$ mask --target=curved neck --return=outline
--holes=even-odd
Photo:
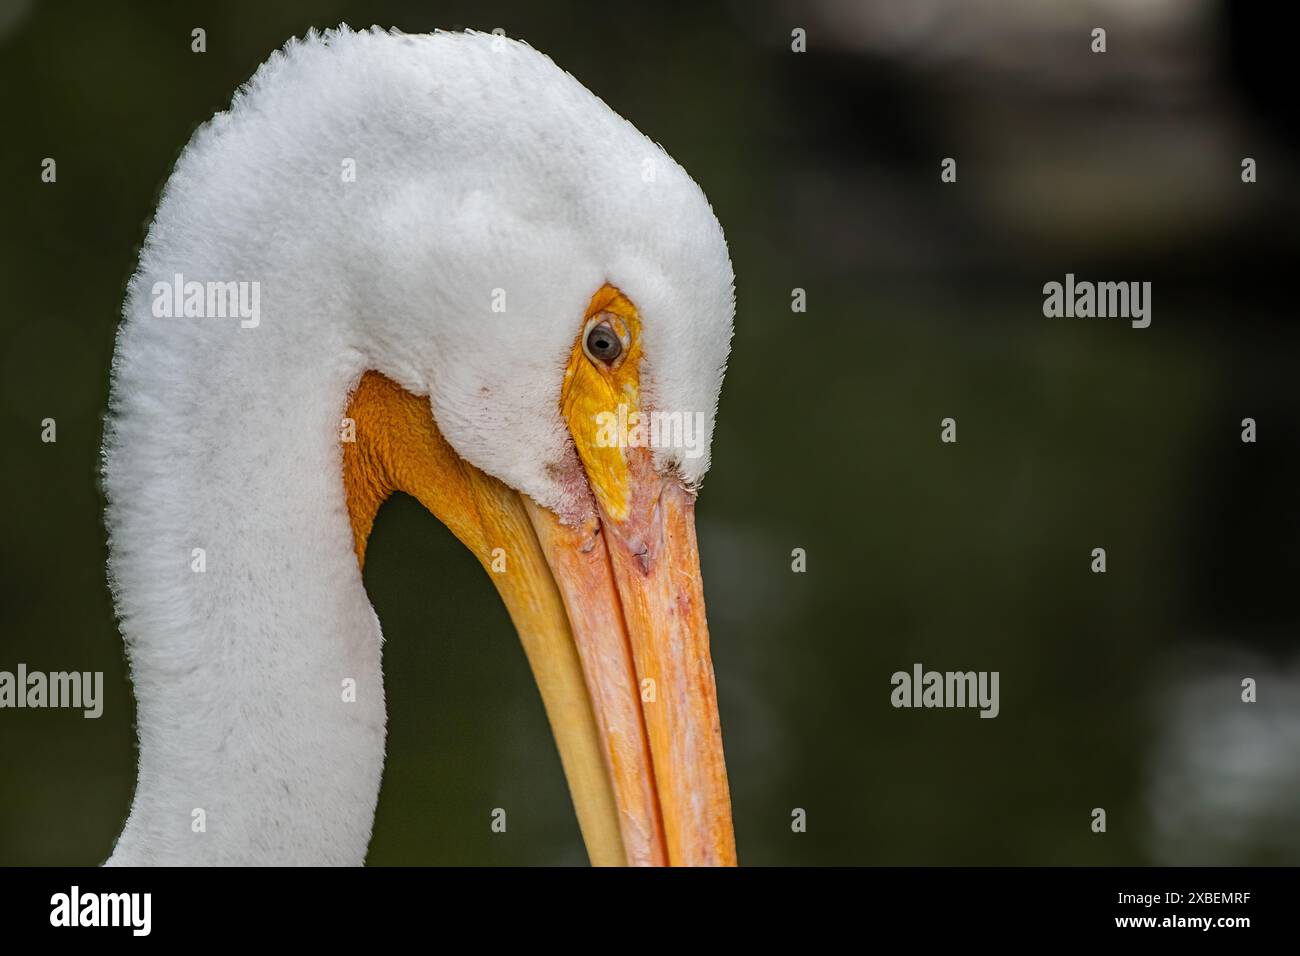
[[[382,771],[385,725],[379,626],[362,586],[343,491],[338,429],[347,395],[361,371],[318,355],[303,355],[295,373],[283,374],[286,342],[265,328],[241,331],[237,325],[200,333],[223,336],[223,349],[193,349],[206,360],[175,369],[170,386],[131,361],[118,366],[114,384],[114,417],[106,444],[105,484],[109,499],[110,565],[138,703],[139,775],[133,807],[109,864],[360,864],[366,853]],[[164,334],[156,324],[134,322],[122,334],[137,341],[119,355],[151,355],[144,338]]]

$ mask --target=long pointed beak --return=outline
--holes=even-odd
[[[635,520],[590,519],[585,525],[569,525],[460,458],[439,433],[426,402],[378,373],[367,373],[352,394],[348,416],[356,423],[356,441],[343,446],[345,492],[359,563],[364,564],[367,540],[378,508],[393,491],[409,492],[437,517],[477,556],[505,603],[531,667],[549,719],[589,856],[594,865],[728,864],[736,862],[693,523],[693,500],[680,486],[649,475],[635,482]]]
[[[690,866],[735,866],[736,856],[730,801],[694,521],[695,499],[675,480],[665,481],[640,543],[613,530],[610,554],[639,676],[654,693],[642,697],[670,864]]]
[[[530,504],[530,516],[564,602],[587,683],[597,725],[602,729],[625,850],[632,865],[736,865],[736,855],[694,524],[694,499],[677,481],[652,481],[656,494],[644,488],[638,497],[650,504],[638,522],[614,522],[606,515],[576,527],[565,526],[551,513]]]
[[[623,847],[628,865],[667,865],[668,859],[654,771],[641,704],[640,685],[606,545],[597,518],[575,526],[563,524],[553,513],[526,501],[536,535],[563,600],[576,651],[581,664],[616,808]]]
[[[642,351],[639,311],[617,288],[606,284],[592,297],[565,370],[559,403],[597,513],[581,527],[565,527],[553,516],[534,508],[529,512],[566,607],[598,722],[606,734],[606,753],[629,861],[686,865],[735,865],[736,859],[730,804],[694,523],[694,497],[674,474],[661,474],[646,436],[640,390]],[[587,353],[588,343],[597,328],[604,343],[623,346],[608,360]],[[635,421],[641,432],[622,434],[610,425]],[[672,456],[664,456],[662,468],[675,472]],[[624,689],[631,678],[635,694]]]

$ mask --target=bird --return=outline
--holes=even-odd
[[[694,520],[733,334],[736,283],[723,229],[698,183],[662,149],[546,56],[520,40],[475,31],[416,34],[342,26],[289,40],[234,94],[230,106],[197,129],[167,178],[128,283],[114,349],[102,455],[110,584],[137,702],[138,772],[132,805],[106,865],[363,865],[382,778],[386,729],[380,623],[364,589],[367,538],[381,504],[398,491],[413,496],[477,556],[507,608],[538,686],[592,865],[736,865],[735,839]]]

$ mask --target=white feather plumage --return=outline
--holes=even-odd
[[[587,507],[558,405],[562,371],[589,298],[606,281],[635,301],[643,318],[644,395],[657,410],[706,413],[704,455],[658,450],[657,463],[696,483],[702,478],[732,329],[732,272],[721,229],[698,186],[668,156],[546,57],[521,43],[485,34],[406,35],[342,30],[290,43],[265,63],[224,112],[196,132],[169,179],[130,286],[117,345],[105,461],[111,576],[139,703],[140,768],[136,799],[112,863],[360,863],[365,857],[382,768],[385,714],[380,666],[380,631],[356,566],[341,483],[337,427],[350,390],[366,369],[379,370],[429,401],[441,432],[466,460],[564,515]],[[223,318],[156,318],[151,289],[179,273],[195,281],[259,282],[261,317],[257,329]],[[357,703],[339,706],[341,681],[357,681]],[[195,548],[205,550],[206,572],[190,570]],[[343,161],[355,161],[356,182],[343,182]],[[194,811],[202,809],[208,832],[194,833]]]

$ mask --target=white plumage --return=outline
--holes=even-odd
[[[659,449],[655,463],[696,483],[708,468],[707,446],[731,336],[732,274],[722,231],[697,185],[668,156],[543,55],[518,42],[483,34],[406,35],[343,30],[292,42],[269,59],[223,112],[194,134],[166,187],[128,293],[116,351],[105,461],[111,576],[139,703],[140,775],[132,813],[110,863],[360,863],[365,857],[382,768],[384,727],[379,628],[357,570],[342,487],[338,427],[351,387],[371,368],[430,400],[439,429],[462,457],[562,515],[585,508],[585,490],[557,404],[562,373],[590,295],[608,281],[635,301],[643,321],[644,392],[658,410],[707,413],[703,457]],[[252,329],[231,318],[158,318],[152,313],[153,288],[180,273],[188,280],[259,283],[261,322]],[[357,703],[338,706],[344,679],[357,681]],[[199,809],[208,832],[194,833]]]

